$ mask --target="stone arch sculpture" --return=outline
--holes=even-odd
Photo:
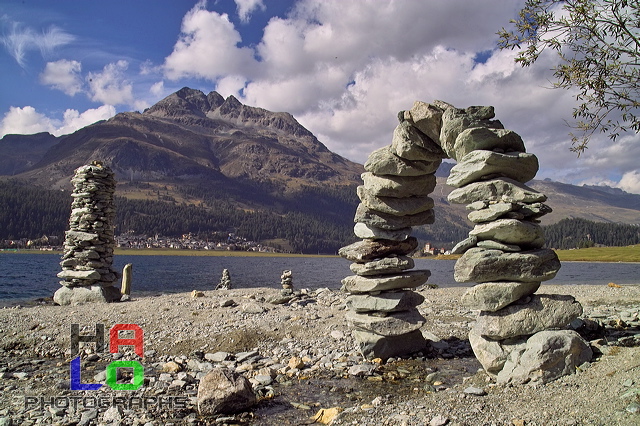
[[[360,350],[367,357],[384,359],[421,350],[427,345],[420,330],[426,321],[417,308],[425,298],[411,290],[426,283],[430,275],[429,270],[413,270],[414,262],[408,255],[417,248],[418,242],[411,234],[411,226],[434,224],[433,201],[429,196],[436,186],[435,173],[444,158],[454,159],[457,163],[452,169],[447,184],[455,188],[448,197],[449,202],[467,204],[470,220],[475,226],[467,238],[454,247],[454,253],[463,253],[454,268],[454,280],[465,283],[478,283],[464,294],[461,303],[481,312],[468,337],[474,352],[487,372],[497,377],[498,382],[548,381],[575,371],[576,366],[591,359],[592,354],[588,344],[574,331],[564,328],[582,313],[582,306],[570,296],[535,294],[541,282],[553,278],[561,266],[554,250],[543,248],[544,238],[538,219],[552,210],[544,202],[547,196],[524,185],[536,175],[539,166],[536,156],[526,151],[522,138],[494,119],[494,107],[476,106],[460,109],[440,100],[432,103],[416,102],[410,110],[400,112],[391,144],[373,152],[365,163],[364,184],[356,189],[361,202],[356,211],[354,233],[363,240],[340,249],[340,255],[350,261],[353,275],[343,279],[343,291],[347,292],[347,317]]]

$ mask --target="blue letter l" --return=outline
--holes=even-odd
[[[81,384],[81,374],[80,357],[78,356],[71,361],[70,368],[71,381],[70,382],[70,390],[98,390],[103,384]]]

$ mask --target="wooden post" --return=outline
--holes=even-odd
[[[126,295],[130,295],[131,290],[132,272],[132,265],[131,263],[124,265],[122,277],[121,294]]]

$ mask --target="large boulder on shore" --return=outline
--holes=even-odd
[[[257,399],[250,382],[247,378],[243,376],[222,368],[217,368],[210,371],[200,382],[197,395],[198,405],[198,410],[201,415],[231,414],[243,411],[251,407],[257,403]]]

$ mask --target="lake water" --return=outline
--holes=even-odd
[[[348,260],[337,257],[306,257],[166,256],[115,255],[114,267],[120,272],[126,263],[133,263],[132,292],[164,292],[168,293],[189,292],[195,289],[204,291],[214,289],[219,281],[224,268],[229,270],[233,286],[237,288],[266,287],[280,288],[280,276],[283,270],[289,269],[293,271],[294,287],[299,288],[315,288],[326,287],[338,290],[341,285],[340,280],[351,273]],[[51,296],[60,286],[56,275],[60,270],[60,254],[20,254],[0,252],[0,300],[32,299]],[[619,284],[640,284],[640,263],[563,262],[562,267],[554,279],[545,283],[552,284],[605,284],[612,282]],[[430,269],[431,276],[428,282],[443,287],[466,285],[456,283],[453,279],[454,260],[439,260],[415,259],[416,269]]]

